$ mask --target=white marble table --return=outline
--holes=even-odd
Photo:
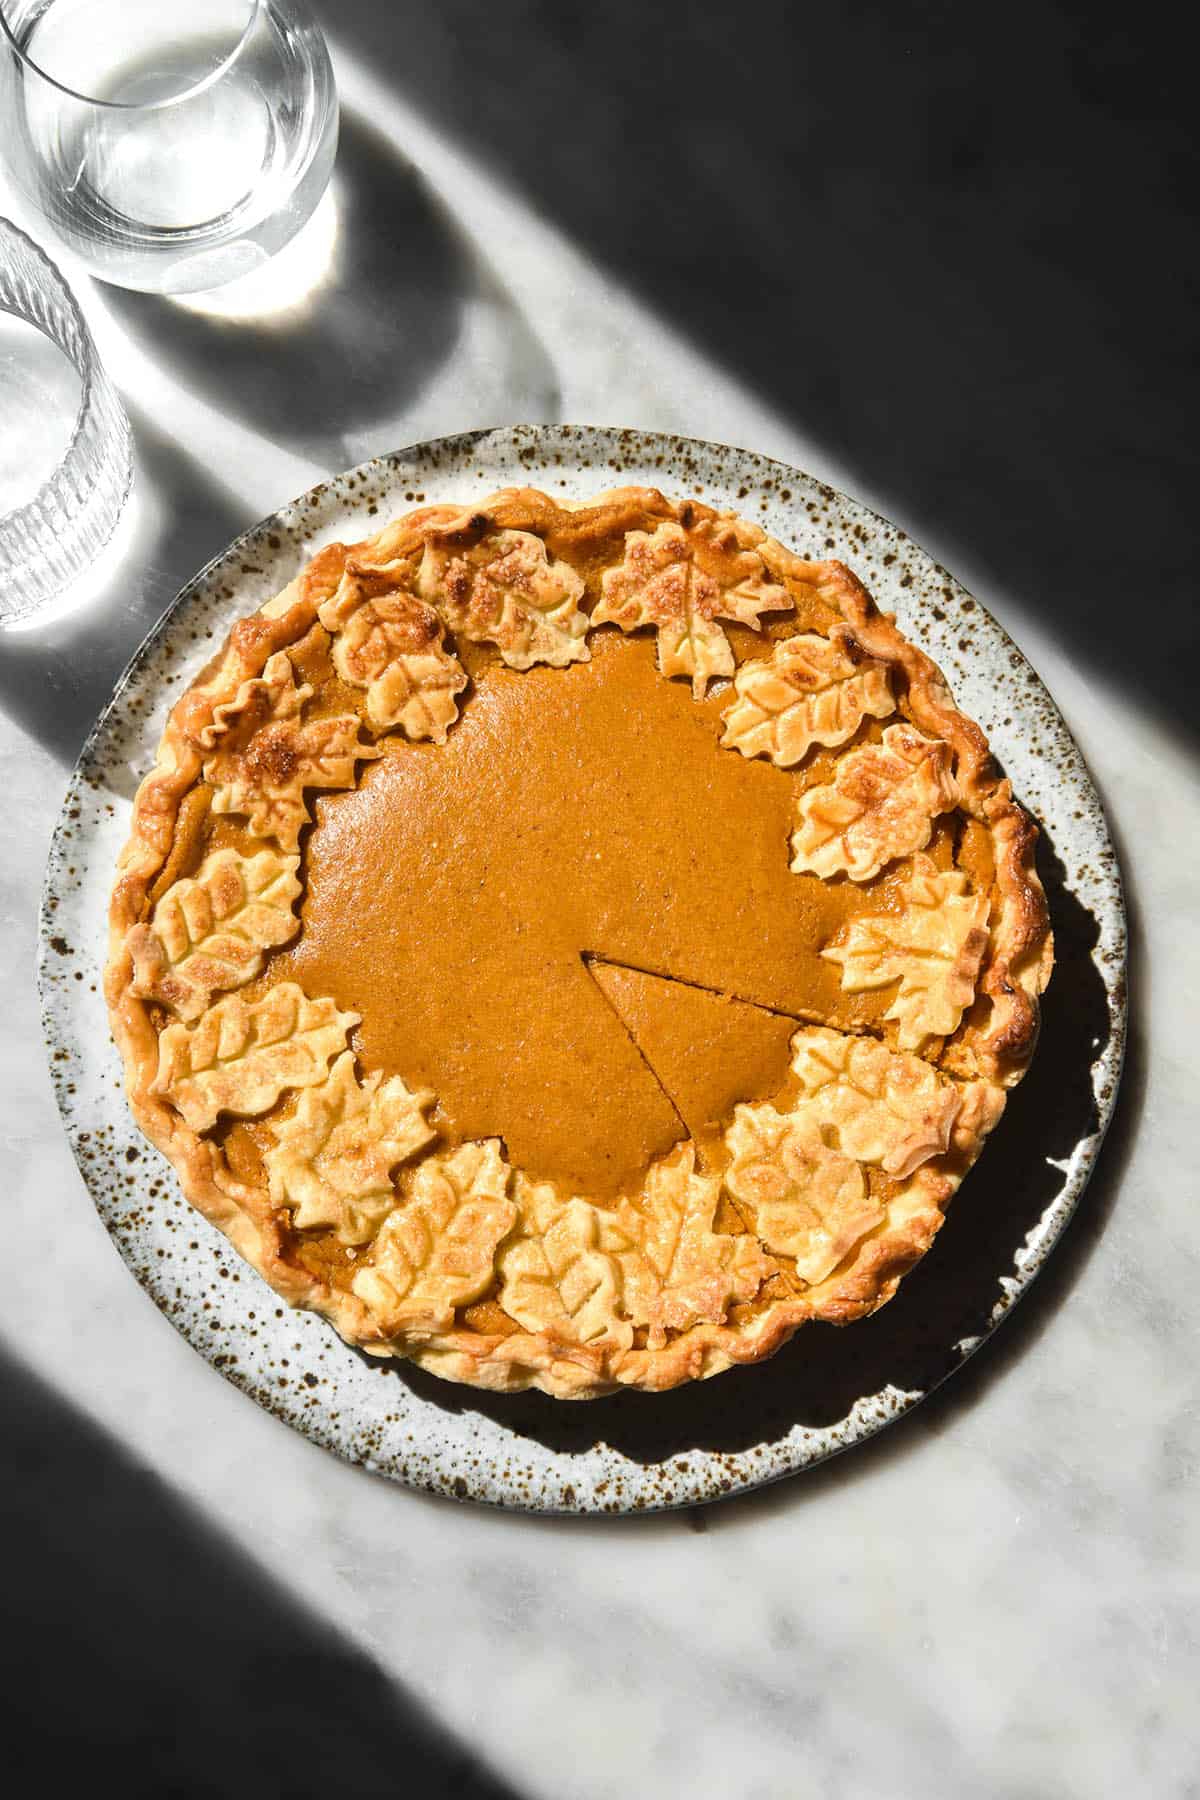
[[[115,563],[76,611],[0,640],[0,771],[12,832],[0,869],[0,1049],[8,1275],[0,1314],[12,1483],[19,1656],[67,1656],[92,1672],[44,1731],[126,1760],[132,1792],[164,1792],[186,1764],[198,1792],[403,1792],[609,1797],[634,1793],[878,1797],[1195,1795],[1199,1541],[1194,1067],[1200,819],[1194,756],[1147,696],[1129,697],[1048,593],[1024,594],[972,542],[955,502],[918,504],[767,399],[625,284],[400,93],[348,38],[334,44],[352,124],[338,178],[339,237],[331,286],[271,326],[235,328],[79,282],[81,300],[131,412],[139,444],[136,501]],[[747,444],[810,469],[900,520],[992,608],[1041,670],[1091,763],[1128,864],[1134,937],[1132,1037],[1123,1099],[1098,1173],[1073,1226],[1033,1294],[972,1364],[912,1417],[860,1452],[774,1489],[696,1514],[598,1523],[545,1521],[435,1503],[340,1464],[262,1413],[189,1350],[135,1287],[94,1215],[64,1141],[40,1054],[33,966],[41,869],[68,767],[126,655],[184,578],[237,530],[329,470],[378,450],[484,423],[556,418],[628,423]],[[119,1720],[94,1697],[111,1677],[127,1700]]]

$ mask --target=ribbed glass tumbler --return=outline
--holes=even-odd
[[[127,419],[103,369],[81,311],[57,268],[23,231],[0,218],[0,308],[42,331],[73,362],[82,383],[79,407],[68,446],[53,474],[29,501],[0,516],[0,627],[27,618],[58,597],[92,562],[110,539],[128,497],[132,474],[131,439]]]

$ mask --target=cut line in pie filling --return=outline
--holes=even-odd
[[[796,809],[792,777],[719,747],[725,692],[696,703],[686,685],[661,679],[652,641],[599,632],[588,664],[520,672],[476,662],[470,699],[445,745],[398,743],[362,772],[357,789],[320,797],[307,850],[302,936],[275,956],[275,973],[360,1014],[354,1042],[364,1066],[434,1091],[438,1127],[451,1142],[499,1136],[514,1165],[574,1192],[605,1199],[627,1188],[681,1136],[676,1101],[643,1057],[659,1012],[694,1013],[692,1071],[728,1114],[736,1100],[764,1098],[786,1079],[786,1057],[749,1053],[749,1090],[710,1039],[714,994],[736,995],[746,1006],[856,1029],[877,1024],[887,1007],[887,991],[845,994],[839,969],[820,953],[864,903],[855,887],[789,870],[787,847]],[[639,996],[635,1040],[614,1015],[601,969],[619,963],[671,975]],[[938,821],[931,853],[949,864],[954,832]]]
[[[780,1091],[787,1082],[793,1034],[808,1019],[660,972],[650,971],[585,952],[584,963],[676,1114],[678,1135],[695,1140],[701,1165],[712,1163],[722,1128],[736,1102],[764,1098]]]
[[[874,1309],[926,1247],[1032,1050],[1051,943],[1031,855],[1035,833],[939,678],[838,563],[805,563],[746,523],[636,489],[575,509],[517,489],[468,512],[427,507],[357,547],[330,546],[272,606],[244,624],[170,717],[159,766],[143,785],[114,900],[106,992],[138,1119],[179,1168],[187,1193],[290,1300],[325,1311],[352,1342],[416,1358],[454,1379],[582,1397],[620,1385],[667,1386],[768,1354],[808,1317],[846,1321]]]

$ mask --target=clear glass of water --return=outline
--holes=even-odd
[[[101,365],[81,311],[57,268],[32,241],[9,221],[0,219],[0,626],[25,620],[62,594],[93,561],[111,537],[128,497],[132,473],[130,432],[126,417]]]
[[[299,231],[326,190],[336,150],[339,105],[324,38],[302,0],[0,0],[0,147],[18,187],[60,246],[105,282],[176,295],[212,288],[256,270]]]

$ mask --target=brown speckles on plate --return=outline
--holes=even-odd
[[[335,1452],[397,1481],[453,1498],[550,1513],[634,1513],[719,1499],[805,1468],[867,1439],[907,1412],[972,1352],[1027,1288],[1066,1224],[1089,1175],[1114,1103],[1123,1047],[1125,927],[1119,877],[1100,804],[1080,755],[1045,688],[1000,626],[899,529],[804,473],[741,450],[622,429],[525,425],[410,447],[325,482],[239,539],[190,583],[135,656],[89,739],[71,782],[49,859],[43,905],[40,974],[50,1068],[67,1133],[98,1210],[131,1272],[194,1347],[269,1412]],[[278,592],[322,542],[364,534],[372,518],[432,499],[473,500],[496,488],[534,480],[583,496],[625,480],[753,511],[784,542],[851,562],[883,607],[942,664],[964,709],[982,723],[1020,796],[1047,826],[1047,868],[1061,960],[1046,1002],[1043,1074],[1036,1063],[980,1167],[970,1178],[933,1253],[878,1318],[839,1332],[814,1326],[770,1363],[662,1396],[631,1394],[574,1406],[533,1395],[491,1397],[364,1357],[313,1315],[287,1312],[180,1196],[166,1164],[143,1143],[128,1114],[98,982],[112,869],[125,838],[135,779],[150,766],[167,706],[233,622]],[[971,1260],[971,1220],[989,1200],[988,1180],[1010,1232],[988,1239],[990,1261]]]

